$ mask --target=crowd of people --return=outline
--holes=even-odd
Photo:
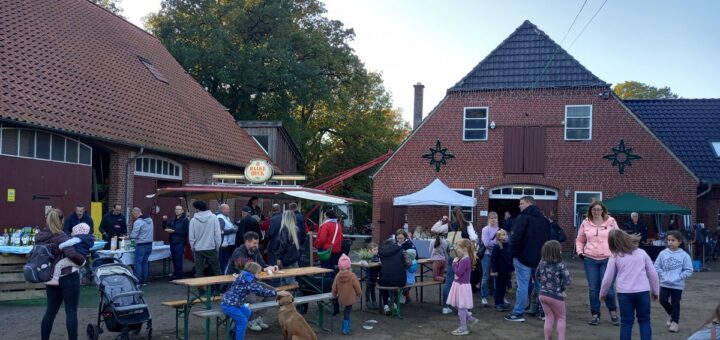
[[[565,338],[567,288],[573,280],[563,260],[561,243],[567,239],[552,214],[546,217],[535,204],[531,195],[519,199],[520,214],[514,218],[506,213],[502,224],[495,212],[488,213],[488,224],[477,232],[459,207],[453,210],[452,218],[442,217],[431,229],[435,239],[429,244],[433,279],[442,282],[443,314],[457,313],[459,325],[451,335],[467,335],[478,321],[471,312],[475,301],[471,275],[474,270],[480,270],[479,299],[481,305],[490,307],[490,298],[497,312],[510,312],[503,319],[513,322],[523,322],[528,314],[544,319],[544,339],[551,339],[555,331],[559,340]],[[295,203],[283,212],[279,205],[273,205],[271,215],[264,219],[252,201],[241,210],[242,219],[232,222],[229,205],[221,204],[216,213],[210,211],[205,201],[193,201],[194,214],[189,219],[182,206],[177,206],[173,218],[163,217],[163,228],[169,234],[173,264],[173,280],[182,278],[185,243],[189,244],[195,261],[195,276],[234,274],[236,280],[225,290],[221,309],[235,321],[237,339],[243,339],[246,329],[261,331],[269,327],[261,313],[250,314],[247,304],[266,300],[289,292],[276,292],[275,287],[294,284],[294,279],[275,280],[266,284],[256,280],[260,271],[306,266],[302,254],[308,253],[307,232],[303,217]],[[672,230],[667,235],[667,249],[662,251],[655,262],[639,247],[645,236],[636,218],[622,229],[599,200],[589,205],[587,217],[579,227],[575,243],[576,254],[582,259],[587,282],[590,319],[589,326],[601,325],[601,303],[605,303],[611,324],[620,326],[620,339],[629,339],[636,318],[642,339],[651,339],[650,302],[658,300],[667,314],[667,329],[671,332],[679,332],[680,303],[686,279],[692,275],[691,257],[681,248],[683,234]],[[415,282],[417,267],[417,250],[406,230],[399,229],[381,245],[372,242],[367,245],[373,256],[370,262],[381,262],[382,266],[369,268],[365,292],[361,291],[358,278],[351,270],[350,260],[342,246],[343,231],[334,210],[327,210],[313,247],[329,255],[321,259],[321,266],[333,270],[325,276],[333,282],[331,292],[335,298],[335,315],[343,310],[342,334],[350,334],[350,308],[363,296],[370,308],[382,308],[387,315],[399,313],[398,303],[412,303],[409,290],[380,290],[379,300],[376,295],[377,286],[402,288]],[[63,219],[62,211],[53,208],[48,212],[46,224],[36,236],[36,242],[54,245],[54,256],[64,259],[47,288],[47,309],[41,323],[41,339],[49,339],[54,319],[61,305],[65,304],[68,338],[77,339],[77,311],[80,282],[78,270],[84,263],[92,243],[93,228],[82,205],[69,218]],[[148,283],[148,256],[152,250],[153,222],[140,208],[133,208],[129,237],[136,240],[134,272],[142,286]],[[103,219],[99,228],[104,240],[128,234],[121,205],[116,205]],[[719,305],[715,313],[691,339],[708,339],[719,330],[720,309]],[[505,297],[515,275],[515,295],[513,305]]]

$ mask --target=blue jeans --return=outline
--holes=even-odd
[[[449,308],[451,306],[446,303],[452,284],[454,280],[454,271],[452,265],[453,261],[453,257],[448,256],[448,260],[447,258],[448,264],[446,270],[446,274],[445,281],[443,289],[443,300],[445,303],[444,307]]]
[[[481,289],[481,298],[487,298],[489,294],[488,282],[490,278],[491,256],[490,254],[485,254],[481,261],[482,272]],[[497,289],[497,287],[494,288]]]
[[[140,284],[147,284],[149,275],[149,257],[152,252],[152,243],[136,245],[134,255],[135,255],[134,262],[134,273],[138,280]]]
[[[245,334],[248,320],[252,312],[246,307],[239,307],[221,304],[221,310],[227,315],[234,320],[235,326],[236,340],[242,340],[245,338]]]
[[[608,261],[607,259],[603,260],[596,260],[585,257],[583,262],[589,289],[589,299],[591,310],[591,314],[600,316],[600,303],[599,296],[601,285]],[[615,298],[614,283],[610,285],[605,301],[607,307],[610,312],[617,310]]]
[[[640,329],[640,338],[643,340],[650,340],[652,336],[650,316],[650,295],[649,291],[634,293],[618,293],[618,298],[620,309],[620,316],[621,320],[620,335],[620,340],[629,340],[632,336],[632,330],[634,323],[636,313]]]
[[[170,245],[171,256],[173,263],[173,279],[181,279],[183,275],[183,267],[184,247],[184,243],[174,243]]]
[[[525,309],[528,302],[528,296],[530,280],[531,276],[534,274],[535,268],[526,266],[519,261],[518,259],[514,258],[513,263],[515,269],[517,285],[515,306],[512,313],[515,315],[523,315]]]

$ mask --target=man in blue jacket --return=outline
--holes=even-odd
[[[173,273],[172,280],[181,279],[183,274],[183,261],[185,244],[188,242],[189,220],[181,205],[177,205],[175,208],[175,217],[169,222],[167,216],[163,216],[163,227],[165,231],[169,233],[171,255],[173,262]]]
[[[63,227],[63,231],[68,235],[72,235],[72,228],[76,225],[82,223],[87,223],[90,227],[90,234],[94,234],[94,222],[90,217],[85,210],[85,207],[81,204],[77,204],[75,208],[75,213],[70,215],[65,219]]]

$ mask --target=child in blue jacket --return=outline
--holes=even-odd
[[[236,331],[236,340],[241,340],[245,338],[245,333],[248,321],[251,314],[250,310],[245,302],[247,296],[252,293],[260,296],[271,297],[278,295],[286,295],[290,293],[284,291],[278,293],[273,289],[266,288],[258,282],[256,276],[262,269],[260,265],[254,262],[249,262],[244,265],[244,270],[237,274],[233,274],[236,278],[230,288],[224,293],[221,308],[224,313],[229,316],[235,321]]]

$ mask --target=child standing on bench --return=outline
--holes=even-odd
[[[289,295],[290,293],[283,291],[278,293],[271,287],[269,288],[260,284],[257,280],[256,276],[262,269],[260,265],[254,262],[249,262],[244,264],[243,270],[238,274],[234,274],[235,280],[229,289],[224,293],[221,308],[223,312],[235,321],[236,340],[243,340],[245,337],[245,333],[251,313],[246,300],[249,294],[254,294],[265,297],[274,297],[279,294],[282,295]]]
[[[369,309],[374,310],[378,308],[376,304],[376,291],[375,293],[378,278],[380,273],[379,266],[374,268],[369,268],[367,271],[367,282],[365,295],[365,299]],[[374,242],[370,242],[368,245],[368,248],[373,255],[370,263],[379,263],[380,259],[378,253],[379,249],[378,244]]]
[[[468,239],[462,239],[455,243],[455,250],[457,255],[453,261],[452,265],[454,273],[454,280],[450,289],[446,303],[451,306],[457,308],[460,323],[460,327],[450,333],[454,336],[469,335],[468,324],[472,326],[478,323],[478,319],[468,315],[468,310],[473,308],[473,299],[472,288],[470,282],[470,277],[472,270],[477,262],[476,252],[473,243]]]
[[[362,296],[362,291],[357,276],[350,270],[351,266],[350,258],[346,255],[342,254],[338,262],[339,271],[334,280],[332,287],[332,295],[337,298],[340,305],[344,306],[344,314],[342,326],[342,333],[347,336],[350,332],[350,316],[352,305],[357,302],[357,298]]]

